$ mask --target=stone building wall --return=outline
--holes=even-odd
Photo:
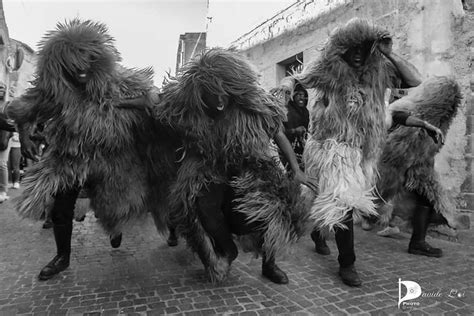
[[[198,33],[190,33],[180,34],[177,54],[176,73],[178,73],[181,67],[187,63],[191,59],[195,56],[201,54],[205,50],[206,46],[206,41],[207,33]]]
[[[10,51],[9,44],[10,44],[8,28],[5,19],[3,7],[3,3],[0,1],[0,83],[2,92],[0,96],[0,107],[8,100],[9,80],[9,71],[6,65],[8,60],[10,56]]]
[[[7,23],[5,19],[3,8],[3,2],[0,0],[0,84],[5,86],[5,95],[0,101],[0,107],[7,101],[22,94],[29,85],[29,81],[32,80],[33,74],[35,69],[36,57],[34,50],[27,45],[19,41],[10,38],[9,35]],[[22,57],[22,63],[18,62]]]
[[[17,97],[24,93],[26,89],[31,86],[30,82],[33,78],[34,73],[36,68],[36,63],[37,57],[35,52],[32,48],[25,44],[19,41],[10,38],[11,44],[11,51],[23,50],[23,61],[19,69],[10,73],[10,91],[11,97]]]
[[[474,122],[473,97],[474,78],[472,74],[474,30],[472,0],[321,0],[297,1],[289,8],[233,42],[231,46],[243,52],[260,72],[263,85],[269,89],[275,86],[284,75],[280,62],[302,52],[304,65],[316,58],[330,31],[354,17],[366,18],[386,28],[393,34],[394,50],[415,65],[425,77],[436,75],[450,75],[455,77],[462,87],[464,96],[463,104],[448,134],[446,144],[436,159],[436,167],[442,178],[442,183],[458,201],[458,207],[462,210],[474,210],[474,191],[472,181],[472,174],[474,142],[472,128]]]

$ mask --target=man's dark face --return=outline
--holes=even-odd
[[[214,119],[216,119],[222,115],[225,109],[229,104],[231,98],[227,95],[215,95],[210,93],[206,91],[205,91],[203,92],[202,92],[201,96],[205,104],[204,110],[207,115]]]
[[[296,105],[297,105],[300,107],[306,107],[308,98],[307,97],[306,93],[303,91],[298,91],[293,95],[293,99]]]
[[[360,45],[354,46],[348,49],[344,55],[343,54],[343,59],[352,67],[356,69],[362,67],[365,63],[370,53],[371,47],[372,47],[371,43],[367,42]]]

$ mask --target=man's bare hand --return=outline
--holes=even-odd
[[[29,131],[24,129],[20,129],[19,132],[19,137],[21,145],[21,152],[24,157],[32,160],[36,162],[39,160],[39,155],[38,148],[35,142],[32,141],[30,137]]]
[[[378,50],[383,54],[387,56],[391,54],[392,53],[392,49],[393,43],[392,38],[389,32],[388,31],[381,33],[377,44],[377,46]]]
[[[434,142],[438,144],[439,143],[443,145],[445,141],[444,136],[441,130],[438,128],[426,122],[425,124],[425,128],[428,134],[434,141]]]

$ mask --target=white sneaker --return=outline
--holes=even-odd
[[[15,184],[14,182],[12,188],[15,189],[19,189],[20,187],[20,183],[19,182],[15,182]]]
[[[389,226],[378,232],[377,231],[377,235],[385,237],[390,237],[388,236],[394,235],[400,233],[400,230],[398,226],[392,227]]]
[[[10,196],[7,196],[6,192],[0,192],[0,203],[2,203],[10,198],[8,197]]]

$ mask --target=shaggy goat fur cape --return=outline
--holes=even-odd
[[[296,184],[283,180],[283,171],[279,169],[271,154],[270,147],[272,136],[282,128],[283,112],[272,97],[258,83],[257,74],[243,57],[234,52],[220,49],[212,49],[190,62],[175,79],[163,88],[163,100],[156,112],[158,120],[166,125],[171,125],[183,140],[182,159],[176,181],[171,188],[171,201],[170,214],[171,219],[180,229],[192,249],[198,253],[209,274],[212,281],[220,281],[225,278],[230,267],[227,258],[217,258],[210,240],[199,222],[196,211],[196,200],[203,188],[211,183],[221,183],[230,184],[237,196],[234,211],[247,214],[248,225],[259,223],[256,233],[263,234],[265,239],[264,250],[271,254],[288,242],[293,241],[302,233],[294,223],[299,222],[297,218],[302,215],[292,209],[298,198],[297,189],[289,189]],[[219,118],[213,119],[204,112],[208,106],[203,99],[204,94],[229,97],[229,103]]]
[[[121,230],[120,226],[128,220],[150,211],[159,212],[159,208],[164,202],[165,180],[171,178],[173,160],[166,156],[167,149],[163,145],[167,138],[146,111],[116,108],[119,101],[145,94],[152,88],[152,71],[148,69],[141,70],[127,69],[119,65],[120,56],[105,25],[96,22],[75,20],[57,24],[57,29],[47,33],[40,44],[36,75],[33,85],[23,96],[8,108],[8,114],[21,128],[28,128],[37,123],[44,123],[48,146],[40,161],[29,169],[22,183],[24,190],[17,201],[17,207],[21,215],[38,219],[47,208],[51,207],[55,194],[76,187],[87,187],[90,199],[90,205],[107,231],[114,233]],[[166,227],[163,219],[157,226],[165,231]],[[86,81],[80,82],[81,77]]]
[[[319,195],[314,195],[311,210],[311,218],[322,231],[332,230],[336,227],[345,227],[341,223],[350,210],[354,210],[353,214],[356,219],[363,215],[376,215],[373,191],[377,174],[377,164],[386,132],[385,120],[384,95],[386,88],[393,84],[394,66],[375,48],[368,57],[365,64],[358,71],[351,67],[343,58],[344,53],[351,47],[365,43],[376,43],[383,31],[363,20],[353,19],[344,26],[334,31],[322,51],[319,59],[307,67],[297,78],[306,88],[314,88],[316,92],[316,102],[310,109],[310,120],[309,133],[304,154],[305,169],[307,174],[319,180]],[[311,190],[306,190],[305,194],[312,194]]]
[[[398,194],[406,190],[414,192],[426,198],[433,206],[435,211],[442,215],[448,222],[450,226],[455,227],[454,217],[455,204],[440,183],[439,176],[434,168],[434,158],[443,146],[440,142],[436,144],[424,129],[400,126],[388,135],[387,142],[383,150],[379,167],[380,176],[377,187],[382,198],[387,202],[391,200]],[[426,80],[419,86],[411,90],[408,95],[390,105],[390,109],[410,111],[411,115],[426,121],[440,129],[445,137],[451,123],[457,112],[461,98],[460,88],[454,79],[446,77],[433,77]],[[388,222],[392,214],[392,208],[390,204],[380,206],[381,222]]]

